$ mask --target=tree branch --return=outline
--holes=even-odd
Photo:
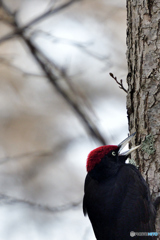
[[[51,34],[41,30],[37,30],[31,35],[34,36],[35,36],[39,34],[44,35],[51,38],[51,40],[55,43],[62,43],[73,46],[80,49],[80,50],[86,54],[87,54],[92,57],[99,60],[99,61],[103,61],[108,60],[108,57],[89,50],[87,47],[91,45],[94,42],[90,42],[82,43],[72,40],[58,37],[51,35]]]
[[[123,84],[123,80],[121,78],[120,82],[118,82],[117,77],[112,74],[114,73],[109,73],[109,74],[116,82],[119,86],[119,88],[123,90],[127,93],[129,92],[124,88]]]
[[[10,204],[8,205],[17,204],[22,204],[27,206],[38,210],[47,212],[52,213],[60,212],[62,211],[66,211],[73,208],[78,207],[81,203],[81,201],[77,202],[69,203],[65,205],[54,207],[37,203],[32,202],[32,201],[21,199],[16,198],[0,193],[0,204]]]
[[[36,60],[45,74],[52,85],[57,91],[65,100],[72,108],[78,115],[80,117],[86,128],[90,132],[93,137],[99,141],[100,141],[101,144],[106,145],[106,143],[104,139],[97,128],[89,117],[85,115],[85,114],[78,104],[76,102],[72,101],[71,97],[61,88],[57,80],[58,80],[57,76],[55,76],[51,69],[43,62],[42,58],[46,59],[46,56],[33,44],[31,40],[27,38],[22,34],[22,37],[25,42],[30,50],[33,56]]]
[[[49,150],[51,151],[47,150],[49,151],[45,150],[47,151],[43,150],[45,151],[38,151],[28,152],[13,156],[3,157],[0,158],[0,164],[2,164],[8,162],[10,160],[16,159],[16,160],[28,157],[38,157],[36,156],[40,157],[44,156],[42,157],[53,154],[53,151]]]
[[[60,6],[54,9],[50,9],[48,10],[43,14],[36,18],[32,20],[24,26],[23,27],[19,27],[17,28],[16,18],[15,21],[13,24],[16,28],[16,30],[11,33],[6,35],[0,39],[0,44],[16,36],[21,34],[22,33],[30,27],[49,16],[53,14],[59,13],[62,9],[63,10],[73,4],[79,1],[82,1],[80,0],[73,0],[69,1],[67,3],[63,4]],[[1,0],[0,4],[2,1],[2,7],[4,7],[4,4],[2,0]],[[9,11],[7,7],[7,10],[6,7],[4,8],[8,11],[7,12]]]
[[[2,7],[6,13],[6,15],[7,13],[10,17],[14,15],[15,14],[11,12],[11,11],[8,7],[4,2],[3,0],[0,0],[0,7]]]
[[[63,139],[53,147],[50,149],[45,149],[37,151],[26,152],[19,154],[10,156],[0,157],[0,164],[6,163],[11,160],[14,161],[20,160],[26,158],[38,158],[39,165],[40,167],[40,158],[50,156],[52,156],[58,152],[59,152],[60,149],[65,148],[70,144],[73,142],[75,142],[75,138],[66,138],[68,139]],[[34,168],[34,163],[32,163],[32,167]],[[46,160],[45,162],[47,162]]]
[[[26,37],[24,30],[36,23],[48,16],[54,13],[54,14],[65,8],[78,1],[80,0],[72,0],[68,2],[55,9],[51,9],[46,12],[37,18],[31,21],[26,25],[22,28],[20,28],[16,20],[16,18],[14,19],[14,23],[13,25],[15,29],[14,33],[4,37],[4,38],[0,39],[0,44],[5,39],[9,39],[15,35],[19,35],[23,40],[28,47],[31,53],[52,85],[57,91],[65,100],[72,108],[78,115],[84,124],[86,128],[93,137],[101,143],[101,144],[106,145],[106,142],[103,137],[100,133],[98,129],[88,115],[86,115],[79,105],[74,101],[72,99],[60,86],[58,82],[58,78],[54,73],[50,67],[45,63],[45,61],[49,61],[50,62],[47,58],[42,52],[42,51],[35,46],[30,39],[30,38]]]

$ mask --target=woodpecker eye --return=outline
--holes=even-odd
[[[116,152],[114,150],[112,153],[112,156],[116,156]]]

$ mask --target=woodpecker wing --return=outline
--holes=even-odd
[[[151,199],[148,186],[147,185],[142,176],[136,168],[135,166],[131,165],[124,165],[126,166],[121,169],[120,173],[120,180],[121,178],[123,182],[125,180],[127,181],[127,185],[126,194],[122,203],[120,212],[119,212],[117,216],[117,220],[116,239],[121,239],[120,236],[122,236],[126,237],[131,231],[138,232],[155,232],[154,221],[155,223],[155,210],[153,205]],[[151,239],[156,239],[156,237],[147,237],[148,240]],[[130,239],[128,238],[123,238],[126,239]],[[122,177],[125,176],[125,178]]]
[[[155,211],[152,203],[150,197],[148,186],[139,172],[133,165],[127,164],[121,167],[117,175],[112,177],[104,182],[98,182],[93,179],[87,174],[85,185],[85,193],[83,203],[83,210],[85,215],[87,212],[91,222],[97,239],[100,240],[113,240],[111,239],[120,240],[130,240],[130,231],[141,232],[155,232],[154,225]],[[156,237],[147,237],[148,240],[152,239],[156,239]]]

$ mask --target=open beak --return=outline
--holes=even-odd
[[[121,142],[118,146],[119,149],[118,154],[120,156],[127,156],[132,152],[141,146],[139,145],[134,147],[122,153],[120,153],[121,151],[126,145],[134,136],[136,133],[136,132],[132,134],[127,138]]]

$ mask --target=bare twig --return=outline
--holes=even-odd
[[[120,82],[118,82],[117,77],[112,74],[114,73],[109,73],[109,74],[116,82],[119,86],[119,88],[123,90],[127,93],[129,92],[124,88],[123,84],[123,80],[121,78]]]
[[[13,197],[0,193],[0,205],[5,204],[11,205],[14,204],[23,204],[25,206],[32,207],[32,208],[51,213],[61,212],[62,211],[66,211],[79,206],[81,203],[81,201],[77,202],[69,203],[65,205],[54,207],[33,202],[28,200],[20,199]]]
[[[17,26],[16,21],[14,24],[16,28],[12,33],[6,35],[0,39],[0,44],[18,35],[19,35],[30,27],[46,18],[47,17],[48,17],[53,14],[59,13],[62,10],[79,1],[82,1],[80,0],[71,0],[54,9],[50,9],[48,10],[43,14],[36,18],[32,20],[24,26],[22,27],[18,27],[17,29],[16,24]],[[3,5],[2,6],[3,8]]]
[[[63,10],[75,3],[79,1],[82,1],[80,0],[71,0],[54,9],[52,9],[52,8],[47,11],[43,14],[33,20],[31,20],[28,24],[23,27],[23,29],[30,28],[28,27],[32,26],[42,20],[46,18],[47,17],[48,17],[53,14],[56,15],[54,14],[58,13]]]
[[[105,56],[92,51],[87,48],[89,46],[92,44],[93,44],[93,42],[89,42],[83,43],[68,39],[58,37],[54,36],[47,32],[40,30],[36,30],[32,35],[32,36],[36,36],[38,34],[42,34],[46,36],[51,38],[51,40],[55,43],[59,43],[57,44],[61,43],[73,46],[74,47],[78,48],[83,52],[86,54],[87,54],[92,57],[98,59],[99,61],[103,61],[108,60],[108,56]]]

